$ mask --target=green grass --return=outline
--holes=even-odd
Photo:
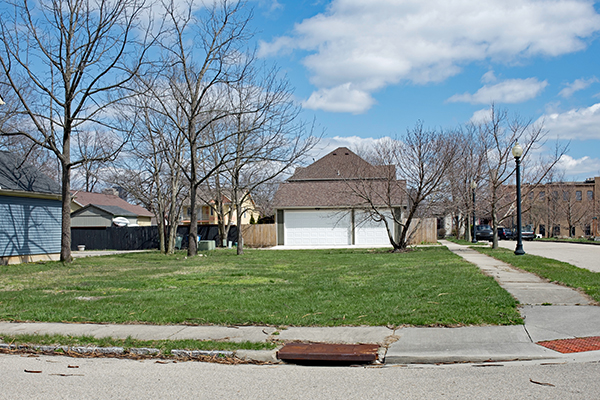
[[[534,240],[536,240],[536,241],[557,242],[565,242],[584,243],[595,244],[600,245],[600,242],[596,242],[593,240],[585,238],[539,238]]]
[[[460,245],[473,246],[486,246],[490,243],[487,241],[479,241],[475,243],[463,239],[459,239],[452,237],[447,237],[446,240]]]
[[[169,257],[155,252],[78,259],[67,265],[55,262],[0,267],[0,320],[172,324],[266,325],[281,326],[399,325],[438,326],[522,323],[514,299],[477,268],[442,247],[422,247],[402,254],[365,249],[280,251],[248,250],[244,256],[235,256],[235,250],[220,250],[209,252],[203,257],[186,258],[182,252]]]
[[[490,248],[481,248],[477,247],[476,250],[480,252],[491,256],[526,271],[530,272],[554,282],[557,282],[573,288],[578,288],[582,290],[596,301],[600,302],[600,273],[590,271],[586,269],[576,267],[570,264],[556,260],[528,254],[518,256],[511,250],[500,248],[494,250]]]
[[[78,346],[91,347],[122,347],[126,350],[133,348],[154,348],[159,349],[161,354],[169,355],[172,349],[193,350],[221,350],[225,351],[242,350],[256,350],[273,349],[277,345],[273,343],[266,343],[242,342],[238,343],[214,341],[182,340],[156,340],[146,341],[129,338],[125,339],[115,339],[110,337],[102,338],[97,338],[89,336],[41,335],[10,335],[0,334],[0,342],[18,345],[30,345],[65,346],[74,347]]]

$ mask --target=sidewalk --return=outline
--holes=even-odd
[[[292,327],[279,330],[273,327],[249,326],[232,327],[218,326],[176,326],[48,323],[20,323],[0,322],[0,332],[7,334],[60,334],[64,335],[124,338],[130,337],[141,340],[176,339],[217,340],[236,342],[248,341],[257,342],[276,340],[287,342],[295,341],[337,343],[376,343],[380,345],[380,361],[391,364],[475,362],[527,360],[552,360],[556,362],[583,360],[600,361],[600,351],[565,354],[540,346],[537,342],[600,336],[600,307],[591,305],[590,300],[576,291],[547,282],[534,275],[517,270],[508,265],[463,246],[441,241],[452,251],[481,268],[484,273],[494,277],[500,285],[515,297],[522,305],[520,310],[526,325],[510,326],[486,326],[451,328],[417,328],[407,327],[392,329],[385,327]],[[276,362],[276,350],[270,351],[237,351],[234,355],[243,359]]]

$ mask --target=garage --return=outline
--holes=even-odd
[[[391,246],[385,223],[371,220],[367,211],[375,206],[377,210],[386,210],[392,229],[396,229],[391,216],[392,209],[401,218],[401,210],[405,209],[406,180],[388,179],[396,176],[395,165],[372,165],[347,148],[340,147],[306,167],[297,167],[293,175],[279,184],[272,203],[275,210],[276,234],[276,244],[282,246],[309,246],[322,247],[349,246],[353,245],[367,247]]]
[[[285,210],[284,215],[284,229],[285,245],[294,246],[338,246],[351,244],[351,219],[350,212],[338,211],[316,210]]]
[[[377,222],[370,218],[366,212],[356,211],[355,216],[355,245],[384,245],[389,244],[389,239],[387,229],[384,222],[382,221]],[[393,220],[391,214],[387,213],[386,219],[391,222]],[[393,230],[393,223],[389,223],[392,227]]]

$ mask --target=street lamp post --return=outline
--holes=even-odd
[[[473,230],[472,243],[477,243],[476,236],[476,230],[475,228],[476,224],[475,203],[475,192],[477,185],[477,184],[474,180],[470,182],[470,186],[472,190],[472,195],[473,209],[472,216],[473,226]]]
[[[523,153],[523,149],[517,142],[512,150],[512,155],[514,156],[516,163],[516,180],[517,202],[517,244],[516,248],[514,252],[515,255],[521,255],[525,254],[522,244],[522,232],[521,209],[521,193],[520,170],[520,159]]]

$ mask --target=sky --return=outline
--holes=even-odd
[[[259,57],[269,63],[276,63],[295,89],[295,98],[302,106],[302,118],[315,121],[323,137],[318,149],[319,157],[339,146],[357,147],[382,137],[401,135],[421,120],[425,127],[448,130],[478,119],[494,104],[514,115],[542,124],[547,132],[547,150],[552,150],[556,141],[570,146],[560,164],[567,180],[580,180],[600,174],[600,2],[581,0],[308,0],[251,0],[254,11],[253,28]]]

